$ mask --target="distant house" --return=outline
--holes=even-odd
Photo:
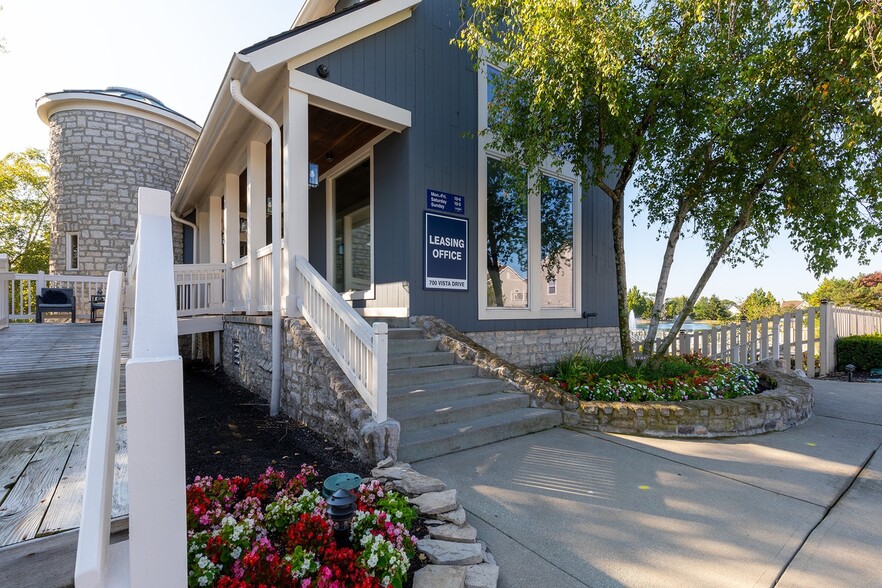
[[[782,300],[780,304],[780,308],[782,313],[787,312],[791,312],[797,310],[802,310],[808,308],[809,304],[803,300]]]

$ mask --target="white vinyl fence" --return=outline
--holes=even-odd
[[[225,297],[224,290],[225,264],[180,264],[174,266],[176,300],[178,317],[184,317],[208,314],[223,314]]]
[[[375,422],[387,421],[387,383],[388,327],[386,323],[376,322],[371,327],[302,256],[296,258],[297,273],[295,290],[298,294],[298,307],[317,335],[371,409]]]
[[[691,333],[680,333],[666,353],[672,355],[701,354],[711,358],[735,364],[750,365],[769,359],[782,360],[786,368],[804,370],[809,376],[830,374],[836,369],[835,340],[840,337],[882,332],[882,313],[868,310],[846,307],[838,307],[830,303],[823,303],[818,307],[812,307],[756,320],[715,326],[708,330]]]

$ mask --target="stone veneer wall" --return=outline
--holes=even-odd
[[[416,324],[428,334],[439,338],[440,347],[454,353],[458,362],[476,365],[480,376],[505,380],[507,389],[525,392],[531,396],[533,407],[561,410],[565,425],[577,429],[662,437],[715,437],[748,435],[784,430],[808,420],[813,414],[813,389],[810,383],[784,370],[782,365],[767,361],[754,368],[765,382],[775,388],[756,395],[731,399],[641,403],[583,401],[534,375],[485,348],[441,319],[430,316],[416,317]]]
[[[165,190],[173,193],[194,143],[194,139],[179,131],[159,123],[132,115],[108,111],[83,109],[58,111],[50,119],[50,272],[79,275],[103,275],[112,270],[125,270],[129,247],[134,238],[137,212],[137,189],[142,186]],[[66,270],[66,236],[68,232],[79,232],[79,266],[77,270]],[[176,262],[182,262],[182,226],[173,222]]]
[[[282,352],[283,372],[282,377],[281,410],[292,418],[334,441],[340,446],[365,460],[377,462],[387,457],[397,457],[401,425],[392,418],[379,425],[373,421],[370,409],[304,319],[285,319],[283,323],[284,337]],[[271,318],[267,316],[226,316],[222,344],[222,362],[225,373],[238,383],[265,398],[270,399],[272,379],[271,332]]]
[[[547,368],[562,358],[577,352],[584,352],[594,356],[603,357],[620,354],[620,341],[617,327],[580,328],[471,332],[466,335],[480,345],[502,358],[516,365],[533,368]]]

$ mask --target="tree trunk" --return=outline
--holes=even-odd
[[[616,273],[618,316],[622,356],[627,366],[635,365],[630,338],[627,301],[627,289],[623,223],[624,213],[624,201],[623,192],[617,191],[616,197],[610,199],[613,205],[612,220],[612,230],[614,242]]]

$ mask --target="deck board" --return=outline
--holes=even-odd
[[[78,527],[80,515],[101,328],[101,324],[13,324],[0,333],[0,546],[9,546]],[[127,517],[127,436],[125,410],[124,369],[121,369],[113,507],[113,517]],[[125,335],[121,363],[129,354]]]

